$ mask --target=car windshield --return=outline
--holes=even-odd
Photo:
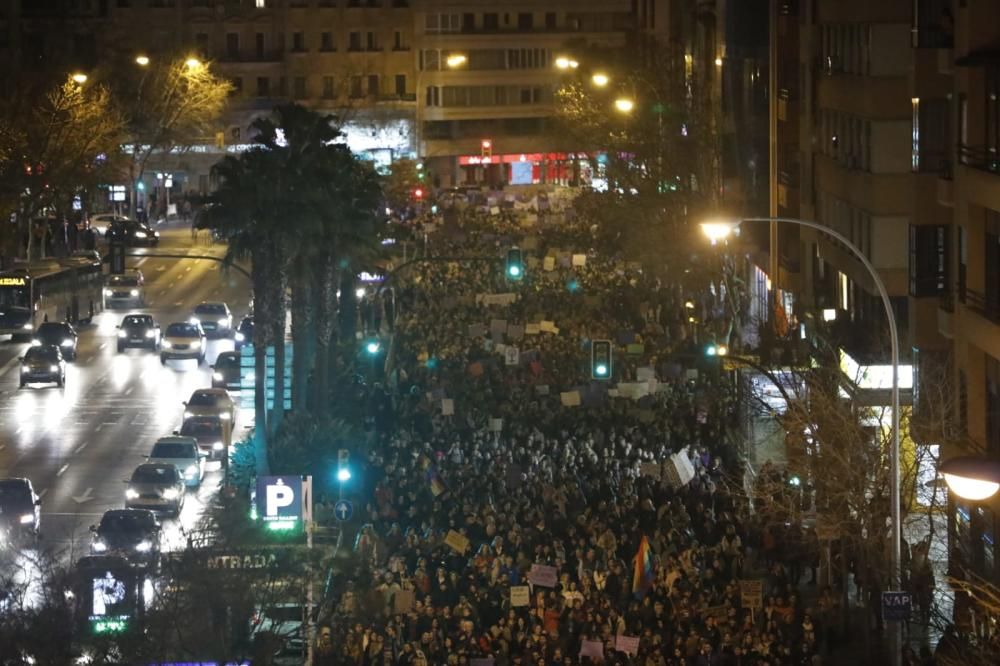
[[[214,303],[202,303],[196,307],[194,311],[196,314],[213,315],[226,315],[226,307],[224,304]]]
[[[217,398],[215,395],[205,392],[194,392],[188,402],[188,406],[199,406],[212,407],[216,406]]]
[[[113,286],[138,286],[138,280],[137,276],[117,275],[111,277],[109,280],[109,284]]]
[[[45,347],[32,347],[27,350],[25,354],[25,361],[44,361],[53,363],[57,362],[59,357],[57,348],[50,346]]]
[[[175,467],[171,466],[165,466],[143,465],[136,469],[133,474],[131,479],[133,483],[172,483],[176,481],[177,471]]]
[[[192,458],[196,457],[193,446],[189,443],[173,442],[160,442],[155,444],[151,454],[151,458]]]
[[[196,325],[185,323],[172,323],[167,329],[166,334],[167,336],[182,337],[199,337],[198,327]]]
[[[151,514],[145,512],[135,511],[113,511],[105,514],[102,518],[99,528],[101,532],[128,531],[151,529],[155,525],[154,520]]]
[[[221,421],[214,419],[190,419],[185,421],[180,432],[184,436],[203,437],[221,437],[222,433]]]
[[[32,505],[32,499],[30,491],[27,484],[21,480],[4,480],[0,482],[0,507],[23,507]]]
[[[152,320],[150,316],[136,315],[131,315],[124,318],[122,324],[124,326],[132,327],[141,326],[148,326],[152,324]]]
[[[57,337],[62,338],[69,334],[68,326],[64,323],[50,323],[42,323],[38,328],[37,335],[44,338]]]
[[[216,369],[234,369],[240,367],[240,358],[234,354],[227,354],[223,353],[217,357],[215,365]]]

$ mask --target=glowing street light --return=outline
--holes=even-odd
[[[591,80],[593,84],[598,87],[605,87],[609,83],[610,79],[608,75],[604,73],[598,72],[591,75]]]
[[[337,470],[337,480],[342,483],[350,480],[352,475],[349,469],[345,467],[343,467]]]
[[[973,501],[981,501],[990,498],[1000,490],[1000,461],[993,460],[972,456],[964,456],[948,459],[939,465],[939,472],[942,473],[950,490],[961,498]]]
[[[76,72],[70,75],[70,79],[77,84],[81,85],[85,83],[88,79],[87,75],[81,72]]]
[[[202,62],[197,58],[193,57],[189,57],[189,58],[185,60],[185,66],[190,70],[194,70],[202,66]]]
[[[138,55],[135,59],[136,64],[143,67],[149,65],[150,61],[149,57],[145,55]]]
[[[467,56],[463,54],[450,54],[446,59],[446,63],[449,68],[455,68],[463,66],[467,63]]]
[[[366,350],[368,354],[373,355],[377,354],[380,350],[381,347],[379,342],[375,341],[369,341],[366,345]]]
[[[739,223],[732,221],[708,221],[700,224],[701,230],[708,238],[713,246],[720,241],[724,240],[738,230]]]
[[[620,112],[625,113],[630,113],[634,108],[634,101],[628,98],[620,98],[615,100],[614,105],[616,109]]]
[[[578,68],[579,62],[573,59],[563,56],[559,56],[555,61],[556,66],[560,69],[565,70]]]

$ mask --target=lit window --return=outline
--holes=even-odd
[[[267,0],[255,0],[255,7],[258,8],[266,8],[267,4]]]

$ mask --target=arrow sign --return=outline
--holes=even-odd
[[[72,496],[72,498],[77,504],[81,504],[89,501],[93,499],[92,492],[93,488],[88,487],[82,495],[76,496]]]
[[[334,507],[334,513],[336,518],[340,521],[347,521],[352,517],[353,511],[353,507],[351,502],[346,500],[339,500]]]

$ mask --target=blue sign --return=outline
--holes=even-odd
[[[353,507],[351,502],[347,500],[340,500],[335,504],[334,511],[335,517],[340,521],[346,521],[350,520],[353,514]]]
[[[301,476],[274,476],[258,477],[255,500],[258,517],[266,522],[275,521],[297,521],[302,519],[304,511],[303,484]]]
[[[893,591],[886,591],[882,593],[882,616],[884,621],[909,621],[912,611],[912,596],[909,592]]]

